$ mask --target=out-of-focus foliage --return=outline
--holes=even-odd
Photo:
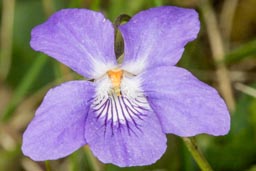
[[[177,64],[190,70],[202,80],[218,88],[220,84],[215,74],[217,65],[215,65],[208,35],[212,30],[206,29],[207,23],[203,17],[202,0],[101,0],[1,0],[0,8],[1,16],[0,75],[0,171],[42,171],[48,169],[55,171],[95,171],[99,170],[110,171],[195,171],[199,169],[180,138],[173,135],[168,135],[168,149],[162,158],[154,165],[143,167],[119,168],[110,164],[104,165],[97,160],[91,153],[88,147],[82,148],[66,158],[56,161],[51,161],[46,164],[42,162],[35,162],[24,156],[20,150],[23,132],[48,89],[61,82],[73,79],[81,79],[79,77],[63,65],[48,57],[33,51],[29,45],[31,28],[45,21],[52,12],[64,8],[86,8],[103,12],[109,18],[113,21],[118,15],[123,14],[133,15],[142,10],[152,7],[164,5],[174,5],[182,7],[194,8],[200,12],[201,29],[198,39],[186,46],[182,60]],[[223,61],[228,69],[236,104],[235,110],[232,114],[232,126],[229,135],[222,137],[213,137],[206,135],[201,135],[196,138],[199,146],[214,169],[218,171],[256,171],[256,55],[256,0],[213,0],[209,2],[217,17],[221,35],[224,43],[225,57]],[[235,6],[233,13],[225,13],[229,8],[227,1]],[[225,21],[225,17],[233,19]],[[13,21],[10,14],[14,15]],[[230,24],[233,27],[227,28]]]

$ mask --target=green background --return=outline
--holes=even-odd
[[[195,9],[200,13],[201,28],[198,38],[187,45],[182,58],[178,65],[189,70],[201,80],[217,88],[230,106],[232,120],[230,133],[223,137],[215,137],[207,135],[200,135],[196,137],[198,146],[214,169],[218,171],[256,171],[256,49],[256,0],[216,0],[212,1],[204,0],[97,0],[1,0],[0,9],[1,14],[0,61],[0,171],[41,171],[45,170],[58,171],[165,171],[195,171],[200,170],[185,146],[181,138],[174,135],[168,135],[168,147],[166,152],[159,161],[152,165],[143,167],[120,168],[109,164],[105,165],[99,162],[91,153],[88,147],[82,148],[66,158],[54,161],[45,162],[35,162],[24,156],[21,151],[22,134],[29,122],[32,118],[36,109],[47,91],[52,87],[62,82],[82,78],[65,66],[46,56],[32,50],[29,45],[31,29],[44,21],[55,11],[65,8],[86,8],[103,12],[107,18],[112,21],[121,14],[127,14],[131,16],[142,10],[157,6],[170,5]],[[221,80],[216,73],[222,66],[226,69],[220,71],[220,75],[229,74]],[[224,91],[220,91],[220,84],[231,86]],[[231,96],[226,92],[232,92]],[[232,100],[235,105],[232,107]]]

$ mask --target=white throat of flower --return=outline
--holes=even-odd
[[[138,125],[136,121],[138,119],[143,119],[146,111],[150,110],[150,107],[148,103],[146,98],[143,93],[140,86],[140,80],[132,74],[125,71],[121,69],[114,69],[109,71],[104,75],[95,81],[97,85],[96,91],[96,95],[93,101],[92,106],[97,118],[103,121],[106,125],[110,123],[113,125],[117,125],[124,124],[129,127],[129,124],[133,124],[137,127]]]

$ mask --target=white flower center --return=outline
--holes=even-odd
[[[96,91],[96,95],[92,104],[92,108],[96,114],[97,118],[102,120],[106,125],[110,123],[112,125],[116,125],[125,124],[129,129],[129,124],[133,124],[137,127],[138,125],[136,121],[138,119],[143,119],[147,111],[151,109],[146,98],[143,93],[140,86],[140,81],[137,77],[132,74],[120,69],[116,69],[112,70],[109,70],[106,74],[96,81],[97,85]]]

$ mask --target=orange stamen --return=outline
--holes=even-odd
[[[121,91],[120,87],[121,83],[121,80],[123,76],[123,70],[119,69],[115,69],[107,71],[107,74],[110,79],[112,83],[112,87],[114,91],[117,95],[121,95]]]

